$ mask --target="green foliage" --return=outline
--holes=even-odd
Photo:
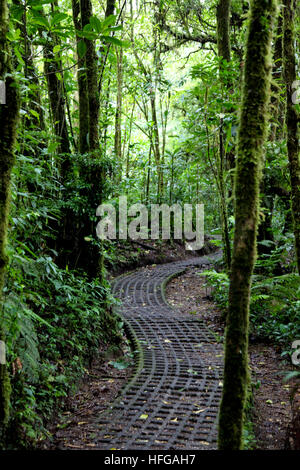
[[[151,203],[205,203],[205,232],[224,236],[222,204],[228,212],[229,246],[233,239],[234,221],[233,183],[243,60],[248,2],[231,1],[232,59],[229,63],[220,60],[214,52],[216,41],[216,2],[175,2],[168,0],[154,4],[140,2],[121,6],[116,15],[104,16],[103,5],[93,2],[94,13],[82,31],[76,31],[72,20],[71,1],[28,0],[10,2],[10,28],[7,35],[13,54],[13,62],[21,96],[21,122],[15,147],[16,159],[11,190],[11,209],[9,227],[9,266],[4,294],[4,318],[10,375],[12,380],[11,429],[18,429],[18,434],[10,437],[24,443],[37,440],[43,434],[45,421],[70,390],[98,349],[100,342],[117,347],[122,340],[122,322],[109,312],[113,301],[107,281],[94,279],[100,250],[108,269],[130,262],[133,267],[142,247],[127,253],[132,247],[126,242],[101,243],[95,238],[96,209],[101,202],[113,203],[118,214],[118,195],[127,195],[129,205],[142,202],[149,208]],[[265,147],[264,179],[261,191],[260,222],[266,227],[258,242],[259,254],[253,279],[251,306],[251,333],[280,343],[284,354],[290,354],[290,342],[299,336],[299,284],[294,272],[295,256],[290,203],[290,187],[282,111],[286,104],[280,80],[275,79],[272,100],[272,135]],[[80,154],[80,92],[77,77],[86,78],[83,63],[91,40],[95,45],[100,114],[98,123],[99,145],[95,152]],[[61,152],[61,143],[52,109],[48,82],[53,76],[57,79],[64,112],[69,154]],[[215,300],[226,311],[228,304],[229,279],[223,272],[205,272],[208,287],[212,287]],[[129,351],[126,357],[112,362],[111,367],[123,368],[132,364]],[[121,143],[120,156],[116,149],[115,140],[117,116],[120,121]],[[244,440],[247,447],[252,448],[252,429],[246,425]],[[220,158],[220,139],[223,135],[224,159]],[[217,239],[212,242],[221,247],[224,241]],[[122,102],[118,104],[118,91],[121,91]],[[273,104],[278,98],[278,108]]]
[[[83,275],[79,275],[59,269],[50,256],[28,257],[24,248],[19,247],[15,255],[11,259],[5,291],[4,314],[4,326],[7,336],[8,355],[14,386],[14,393],[12,401],[12,425],[19,431],[19,438],[24,444],[28,438],[36,438],[44,433],[43,424],[50,416],[59,400],[66,396],[83,373],[86,366],[97,354],[100,344],[107,343],[119,345],[123,341],[118,322],[106,309],[113,301],[107,284],[101,284],[96,280],[89,280]]]
[[[300,336],[300,284],[299,275],[292,273],[284,275],[269,277],[254,275],[252,284],[250,310],[251,333],[261,338],[262,340],[273,341],[282,347],[283,354],[291,354],[291,345],[293,341]],[[228,298],[229,280],[227,274],[214,271],[204,271],[201,275],[205,276],[207,285],[213,288],[212,295],[220,307],[226,311],[228,306]]]
[[[83,174],[98,171],[106,165],[84,157],[74,159],[72,172],[63,186],[59,180],[59,167],[62,159],[53,151],[51,155],[31,137],[39,133],[27,130],[20,134],[24,140],[18,144],[17,164],[14,169],[9,234],[9,261],[4,292],[4,316],[2,323],[6,336],[7,356],[12,387],[9,430],[7,437],[8,445],[20,447],[33,444],[47,434],[45,424],[63,400],[74,388],[91,361],[97,356],[100,346],[107,345],[119,349],[124,340],[122,332],[123,326],[111,311],[111,307],[115,302],[110,292],[109,284],[104,280],[92,279],[83,272],[69,271],[58,266],[55,242],[58,234],[58,229],[66,207],[72,210],[75,215],[82,216],[86,210],[95,219],[95,208],[99,202],[95,192],[93,204],[89,201],[85,193],[87,184]],[[34,152],[42,152],[40,159],[34,156]],[[69,198],[61,197],[67,189]],[[85,172],[82,174],[83,160]]]
[[[300,293],[300,282],[298,274],[288,274],[286,275],[272,277],[260,280],[256,280],[252,288],[251,319],[254,331],[260,336],[269,340],[274,340],[284,348],[284,351],[289,350],[294,339],[299,337],[300,333],[300,303],[299,299]]]
[[[204,276],[206,280],[206,285],[213,288],[212,294],[218,305],[225,310],[228,306],[228,297],[229,283],[229,279],[227,274],[222,272],[218,272],[214,270],[210,270],[208,271],[204,271],[198,275]]]

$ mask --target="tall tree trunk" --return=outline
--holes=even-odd
[[[299,117],[295,105],[292,101],[292,97],[294,92],[293,88],[293,84],[296,80],[295,38],[295,18],[296,2],[293,0],[284,0],[283,4],[284,6],[284,24],[283,45],[284,51],[283,55],[284,71],[284,75],[286,86],[286,115],[287,137],[287,145],[291,187],[291,205],[293,217],[293,223],[295,242],[296,258],[299,275],[300,273],[300,161],[299,144],[298,127]]]
[[[72,169],[70,141],[67,120],[66,103],[67,99],[62,69],[63,65],[61,59],[54,51],[54,47],[60,44],[60,40],[54,33],[49,32],[47,40],[43,47],[44,63],[44,71],[46,76],[51,115],[54,130],[58,146],[57,153],[60,154],[59,171],[61,184],[65,186],[69,180],[70,174]],[[57,221],[50,221],[49,223],[57,234],[55,241],[55,248],[58,252],[58,264],[65,267],[69,259],[68,255],[74,242],[73,212],[66,206],[62,212],[62,217]],[[63,200],[67,202],[68,196],[67,191],[63,191],[62,196]],[[53,10],[58,8],[55,0],[51,6]],[[45,12],[41,10],[41,15],[46,16]]]
[[[77,73],[78,90],[79,102],[79,152],[83,154],[87,153],[89,148],[88,145],[89,123],[88,106],[88,95],[87,80],[85,68],[85,58],[80,56],[79,45],[81,40],[76,33],[76,38],[77,58],[78,62]],[[73,23],[76,31],[82,30],[81,22],[80,17],[80,0],[72,0]]]
[[[0,315],[0,346],[1,350],[0,355],[0,448],[1,442],[4,438],[4,433],[9,417],[10,384],[5,357],[5,337],[3,329],[2,312],[3,312],[2,301],[2,295],[4,284],[4,278],[7,261],[6,246],[8,219],[11,173],[14,163],[14,149],[19,112],[19,100],[17,84],[13,75],[11,63],[9,45],[7,39],[7,34],[9,26],[7,0],[0,0],[0,79],[3,87],[3,82],[5,83],[6,93],[6,104],[0,104],[0,127],[1,131],[0,138]]]
[[[242,448],[242,436],[245,404],[249,377],[248,366],[248,338],[249,306],[251,281],[256,255],[256,238],[258,223],[259,197],[259,187],[261,179],[263,160],[263,151],[267,130],[271,75],[271,46],[277,10],[277,0],[252,0],[251,5],[247,40],[242,101],[238,141],[238,148],[235,187],[235,215],[236,219],[233,254],[231,268],[229,296],[229,305],[226,330],[225,361],[223,390],[219,418],[219,450],[237,450]]]
[[[225,159],[227,158],[230,170],[234,167],[235,159],[232,151],[229,155],[225,155],[225,148],[224,144],[225,134],[223,126],[223,118],[221,122],[219,134],[219,166],[218,171],[221,213],[222,237],[224,260],[229,273],[231,262],[231,251],[229,233],[229,228],[227,204],[227,190],[224,177],[225,169]],[[231,59],[230,23],[230,16],[231,0],[218,0],[216,15],[217,17],[217,38],[218,54],[220,61],[225,61],[229,63]],[[231,91],[231,83],[228,83],[228,80],[224,80],[223,71],[224,73],[224,66],[223,62],[220,62],[220,69],[219,67],[221,85],[225,91],[226,100]]]
[[[102,89],[105,69],[108,55],[109,46],[108,44],[106,54],[104,47],[101,47],[101,55],[102,59],[101,60],[98,89],[99,90],[100,102],[101,102]],[[116,0],[107,0],[105,14],[105,19],[112,15],[114,15],[116,6]]]
[[[126,178],[130,177],[129,176],[130,160],[131,142],[132,127],[133,123],[133,119],[135,108],[136,103],[134,100],[132,107],[129,125],[128,142],[127,146],[126,161]]]
[[[271,85],[270,114],[270,134],[269,138],[271,141],[282,140],[282,130],[284,126],[284,105],[282,102],[280,94],[282,86],[282,71],[283,43],[282,39],[283,27],[282,15],[279,15],[278,20],[276,37],[274,41],[273,70],[272,75],[273,79]],[[260,191],[262,195],[260,206],[263,217],[261,220],[259,225],[257,238],[258,244],[258,255],[260,256],[271,253],[274,247],[259,242],[266,240],[274,241],[274,237],[272,227],[272,223],[274,204],[274,186],[270,182],[270,174],[266,172],[263,176],[263,178]]]
[[[278,19],[277,32],[275,41],[274,46],[274,55],[273,78],[273,82],[271,85],[271,90],[272,90],[270,111],[271,115],[271,125],[270,138],[273,142],[277,139],[282,139],[282,130],[284,126],[284,106],[281,99],[280,94],[282,88],[283,70],[283,38],[282,40],[283,32],[283,18],[281,14]]]
[[[43,47],[44,59],[44,69],[47,81],[48,90],[52,119],[56,137],[59,145],[58,152],[65,155],[62,159],[60,172],[62,181],[65,181],[65,176],[69,170],[70,163],[69,159],[70,147],[65,105],[65,96],[63,78],[61,73],[62,65],[59,59],[54,54],[53,49],[56,44],[55,38],[52,34]],[[61,76],[61,79],[57,78]]]
[[[120,183],[122,179],[122,134],[121,130],[122,116],[122,99],[123,77],[123,50],[121,47],[120,51],[116,50],[117,64],[117,99],[115,117],[115,128],[114,149],[117,160],[118,170],[117,183]]]
[[[227,271],[230,272],[231,260],[231,251],[229,231],[228,209],[227,206],[227,191],[225,179],[225,157],[224,140],[223,121],[221,118],[219,137],[219,161],[217,166],[218,168],[218,184],[220,201],[221,213],[222,235],[223,248],[224,254],[224,258],[226,265]]]
[[[217,35],[218,55],[228,62],[230,62],[231,58],[230,32],[230,12],[231,0],[219,0],[217,6]]]
[[[104,178],[104,172],[102,164],[100,160],[99,135],[99,115],[100,107],[98,85],[98,62],[94,40],[85,39],[86,44],[85,65],[87,83],[88,101],[88,149],[89,155],[87,159],[81,161],[81,178],[86,181],[85,187],[82,191],[82,196],[86,199],[87,209],[80,223],[80,228],[78,232],[79,242],[79,252],[80,264],[84,266],[92,276],[102,277],[103,269],[103,253],[101,248],[87,240],[86,236],[96,238],[94,216],[96,208],[102,203]],[[91,0],[80,0],[81,23],[82,29],[89,24],[93,14],[93,10]]]
[[[161,158],[160,145],[160,138],[158,125],[156,105],[156,89],[154,84],[152,89],[151,87],[150,97],[151,111],[152,130],[153,148],[157,171],[158,184],[157,189],[157,200],[158,204],[161,200],[163,187],[163,177],[161,164],[162,164]]]
[[[30,84],[22,105],[22,108],[34,111],[34,114],[27,112],[23,119],[24,123],[24,127],[29,128],[27,127],[37,128],[43,130],[45,129],[44,113],[42,108],[40,91],[41,87],[33,58],[33,52],[27,28],[27,4],[22,4],[21,0],[13,0],[13,4],[20,8],[23,8],[24,12],[20,24],[19,24],[23,46],[22,56],[24,63],[24,75]]]
[[[85,61],[88,91],[89,117],[89,150],[92,154],[99,149],[99,132],[98,128],[99,124],[99,108],[100,110],[98,87],[98,67],[97,58],[94,41],[86,39],[87,49],[86,47]],[[90,18],[93,16],[93,12],[91,0],[80,0],[82,28],[90,22]]]

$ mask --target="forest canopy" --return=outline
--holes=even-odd
[[[48,424],[59,404],[72,394],[101,347],[116,355],[134,355],[124,319],[116,312],[120,302],[112,291],[112,277],[148,264],[167,263],[166,251],[174,260],[190,256],[191,239],[204,219],[203,245],[193,245],[193,256],[203,256],[207,250],[221,253],[221,259],[204,273],[216,306],[222,310],[225,350],[223,393],[220,406],[219,449],[239,449],[247,447],[247,409],[251,395],[251,372],[248,360],[249,335],[263,342],[271,342],[285,361],[294,381],[299,385],[299,362],[291,362],[295,341],[300,340],[300,171],[299,136],[299,6],[297,0],[242,0],[99,0],[0,0],[0,285],[1,297],[0,330],[0,449],[33,447],[49,438]],[[110,240],[99,238],[99,221],[109,208],[113,215]],[[151,223],[156,206],[169,208],[166,232],[158,225],[163,216],[156,215],[156,237],[151,237]],[[122,200],[131,208],[126,215],[139,236],[130,238],[121,222]]]

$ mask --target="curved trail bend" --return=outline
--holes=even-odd
[[[199,319],[179,312],[168,304],[164,295],[164,286],[171,277],[185,271],[190,266],[207,267],[219,254],[160,265],[150,269],[144,268],[130,274],[117,278],[114,283],[114,293],[121,301],[120,314],[124,319],[138,350],[136,371],[130,382],[109,412],[99,418],[99,433],[94,441],[97,449],[122,449],[126,450],[141,449],[153,450],[192,449],[215,449],[217,437],[216,422],[222,387],[222,346],[218,344],[214,336]]]

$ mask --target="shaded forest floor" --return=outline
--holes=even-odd
[[[129,379],[132,373],[131,367],[119,370],[112,366],[110,362],[114,358],[107,356],[104,349],[100,353],[101,360],[96,360],[84,378],[76,394],[66,400],[61,416],[49,426],[50,438],[40,446],[45,449],[81,449],[83,440],[86,447],[92,448],[93,444],[89,444],[89,439],[93,440],[95,429],[95,416],[101,415],[109,406]],[[250,346],[250,358],[252,374],[252,380],[257,386],[254,390],[254,404],[252,418],[255,437],[254,449],[280,450],[285,448],[288,427],[292,416],[289,385],[283,383],[282,379],[285,366],[278,353],[272,345],[254,342]],[[182,312],[201,318],[214,333],[222,340],[224,332],[224,324],[221,311],[215,305],[205,284],[205,278],[199,276],[199,268],[192,267],[188,269],[184,274],[174,279],[166,286],[166,297],[171,306]],[[183,246],[178,254],[178,248],[166,245],[163,252],[155,249],[149,249],[149,253],[145,253],[145,247],[141,251],[142,255],[135,267],[147,264],[149,265],[172,261],[186,258],[186,253]],[[125,261],[114,270],[113,276],[130,269],[132,253],[128,252],[127,263]],[[212,251],[212,246],[204,248],[206,253]],[[195,256],[195,253],[188,254],[187,256]]]
[[[250,341],[249,350],[252,378],[252,382],[258,386],[254,388],[254,403],[252,419],[256,443],[253,448],[261,450],[281,450],[285,449],[288,427],[292,417],[290,398],[290,385],[283,383],[283,372],[286,372],[286,367],[280,355],[272,345]],[[224,323],[222,319],[222,314],[211,299],[209,290],[205,287],[205,278],[198,276],[199,268],[190,268],[185,274],[171,281],[167,287],[167,298],[171,305],[183,312],[198,316],[205,321],[208,327],[222,338],[224,333]]]
[[[114,246],[114,255],[111,260],[107,260],[107,268],[110,279],[112,278],[138,268],[155,264],[159,264],[188,259],[208,254],[216,250],[216,246],[211,238],[205,237],[205,246],[200,250],[196,252],[186,250],[184,242],[180,240],[169,241],[153,240],[128,241],[120,243],[116,243]]]

